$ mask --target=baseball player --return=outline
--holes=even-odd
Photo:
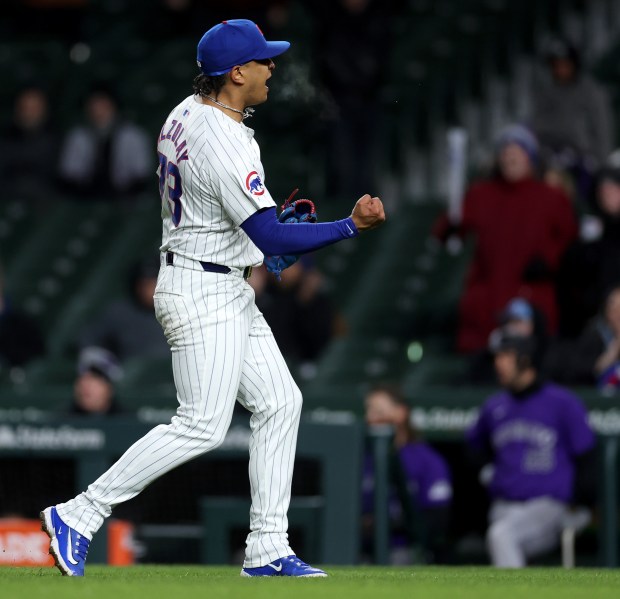
[[[394,426],[394,436],[390,462],[390,493],[389,502],[391,563],[395,565],[411,564],[410,546],[412,539],[424,549],[424,563],[445,563],[448,557],[447,542],[452,494],[451,474],[448,465],[440,454],[420,438],[410,421],[410,409],[400,388],[387,384],[379,384],[370,389],[365,398],[365,416],[368,426],[389,425]],[[364,457],[362,484],[362,505],[363,539],[367,549],[372,549],[373,515],[375,511],[374,493],[375,487],[375,461],[371,452],[367,452]]]
[[[509,568],[525,567],[528,558],[550,551],[558,543],[563,521],[572,502],[587,504],[593,502],[595,482],[592,477],[596,469],[594,452],[595,438],[587,420],[587,413],[581,402],[566,389],[543,381],[538,375],[535,342],[533,337],[521,337],[505,332],[492,338],[496,373],[504,390],[487,400],[467,437],[470,444],[483,459],[490,462],[492,473],[489,489],[492,498],[487,535],[487,544],[493,566]]]
[[[254,302],[254,292],[247,281],[252,267],[264,262],[276,274],[302,254],[357,235],[385,221],[381,200],[365,195],[357,202],[350,217],[335,222],[315,223],[307,203],[291,203],[282,222],[277,217],[275,203],[265,185],[265,176],[254,132],[243,124],[253,106],[267,101],[269,79],[275,67],[272,59],[289,49],[289,42],[267,42],[256,24],[249,20],[229,20],[212,27],[198,43],[198,64],[201,72],[194,82],[195,94],[182,101],[169,115],[158,138],[159,186],[162,202],[163,235],[161,268],[154,296],[157,316],[171,348],[174,377],[179,407],[170,424],[157,426],[133,445],[113,466],[76,498],[42,511],[42,525],[52,541],[50,551],[63,575],[83,576],[89,542],[116,505],[134,497],[164,473],[222,444],[231,421],[235,400],[252,412],[249,472],[251,487],[250,527],[242,576],[326,576],[325,572],[301,561],[288,544],[287,517],[302,398],[270,331]]]

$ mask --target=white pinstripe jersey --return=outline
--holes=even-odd
[[[261,208],[274,206],[275,202],[264,185],[264,171],[260,158],[260,151],[253,130],[234,120],[217,108],[203,104],[195,96],[190,96],[178,105],[169,115],[159,135],[158,146],[159,165],[158,170],[163,219],[162,251],[169,250],[185,257],[238,268],[262,263],[264,256],[240,227],[241,223]]]

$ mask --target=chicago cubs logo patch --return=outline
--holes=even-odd
[[[265,189],[260,177],[256,171],[252,171],[247,175],[246,180],[246,188],[252,195],[256,196],[260,196],[264,194]]]

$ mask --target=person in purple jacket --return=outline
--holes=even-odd
[[[492,500],[487,533],[487,545],[492,563],[496,567],[517,568],[526,566],[528,558],[548,552],[558,545],[562,524],[572,505],[591,505],[595,498],[595,437],[588,423],[587,412],[580,400],[565,388],[543,381],[538,374],[538,357],[534,338],[511,335],[506,332],[494,339],[495,369],[502,391],[490,397],[482,407],[477,420],[467,434],[467,441],[481,462],[491,464],[488,488]]]
[[[413,540],[424,552],[423,560],[428,563],[444,563],[448,560],[447,541],[452,495],[452,487],[450,471],[443,457],[429,445],[421,440],[410,422],[410,409],[400,390],[392,385],[377,385],[371,389],[365,398],[366,423],[370,426],[387,424],[394,426],[394,440],[390,466],[390,499],[389,503],[391,530],[392,563],[401,564],[411,562],[409,547]],[[364,460],[362,505],[364,540],[366,548],[371,545],[372,522],[374,511],[374,466],[372,452],[367,452]]]

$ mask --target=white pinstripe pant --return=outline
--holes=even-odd
[[[292,378],[270,329],[254,302],[254,292],[237,270],[225,275],[184,268],[176,266],[162,266],[155,294],[156,313],[171,347],[173,370],[179,407],[170,424],[157,426],[129,448],[114,465],[75,499],[57,506],[59,514],[67,524],[90,539],[115,506],[132,498],[164,473],[220,445],[224,439],[230,424],[236,399],[252,412],[249,471],[252,499],[245,567],[257,567],[293,553],[288,543],[287,529],[293,467],[302,400],[300,391]]]

